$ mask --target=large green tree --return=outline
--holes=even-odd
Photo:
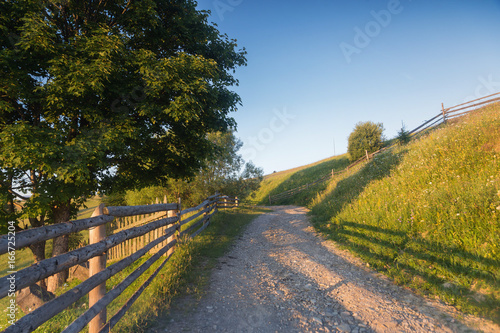
[[[16,217],[14,206],[21,210],[21,217],[29,219],[31,227],[66,221],[71,218],[84,198],[99,190],[105,192],[115,188],[135,187],[161,179],[184,177],[197,172],[215,147],[207,137],[208,132],[225,131],[236,126],[230,115],[240,101],[239,96],[229,89],[238,82],[233,75],[235,68],[246,64],[245,50],[237,50],[237,44],[207,22],[208,13],[196,10],[196,2],[188,0],[108,0],[104,1],[26,0],[0,2],[0,161],[0,197],[3,201],[3,219]],[[53,256],[67,251],[67,237],[54,239]],[[36,261],[44,259],[44,243],[31,245]],[[65,278],[63,273],[48,281],[52,291]]]

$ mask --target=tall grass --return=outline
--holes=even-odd
[[[310,207],[313,223],[317,229],[363,258],[369,265],[394,279],[397,283],[411,287],[421,293],[438,298],[468,313],[479,314],[500,322],[500,104],[494,104],[459,119],[416,139],[404,146],[400,146],[378,155],[373,160],[338,176],[312,198],[302,198],[301,204]]]

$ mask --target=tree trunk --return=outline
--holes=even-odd
[[[34,262],[36,263],[41,261],[45,259],[45,253],[46,241],[42,241],[40,242],[34,243],[29,246],[29,247],[32,252],[34,256]],[[40,287],[42,287],[46,289],[47,287],[45,279],[43,279],[37,283]]]
[[[65,203],[62,203],[58,205],[52,210],[54,219],[54,223],[59,223],[66,222],[70,220],[70,203],[69,202]],[[69,274],[69,270],[65,270],[48,277],[47,290],[53,292],[64,284],[67,279]],[[53,244],[52,257],[68,252],[69,246],[69,235],[63,235],[53,239]]]
[[[46,245],[46,241],[42,241],[40,242],[34,243],[29,246],[29,247],[33,254],[34,258],[34,263],[37,263],[45,259],[46,259],[45,254]],[[29,218],[30,223],[31,227],[39,227],[44,225],[44,216],[42,216],[38,218]],[[45,288],[47,288],[46,280],[44,279],[36,283],[41,287]]]

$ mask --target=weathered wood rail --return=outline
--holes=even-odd
[[[442,109],[440,113],[425,122],[407,133],[411,136],[415,136],[445,123],[449,120],[462,116],[470,112],[475,111],[480,107],[500,101],[500,92],[462,103],[445,109],[442,103]],[[363,162],[368,161],[376,155],[394,146],[399,142],[394,142],[393,144],[371,153],[366,152],[366,156],[363,157],[354,162],[342,170],[336,171],[332,170],[331,173],[327,174],[313,182],[302,185],[298,187],[287,190],[277,194],[268,196],[269,204],[288,198],[307,189],[312,186],[332,178],[336,175],[342,173]]]
[[[74,221],[25,230],[16,234],[15,249],[24,248],[34,243],[89,229],[89,245],[77,249],[58,256],[46,259],[15,273],[15,289],[20,290],[48,277],[76,265],[89,261],[89,278],[78,285],[22,317],[2,332],[31,332],[89,293],[89,309],[66,328],[63,332],[79,332],[89,324],[89,332],[109,332],[116,324],[169,260],[182,236],[193,238],[209,226],[212,216],[220,209],[239,207],[238,199],[217,194],[208,198],[197,206],[182,210],[180,198],[177,203],[161,203],[139,206],[114,206],[106,207],[102,205],[96,208],[92,217]],[[161,264],[125,303],[119,311],[107,321],[106,307],[163,255],[165,258]],[[107,293],[105,284],[108,279],[124,269],[148,253],[153,255]],[[0,278],[0,298],[7,297],[11,283],[8,275]],[[0,240],[0,255],[8,252],[8,235],[1,235]],[[114,253],[114,259],[121,259],[106,268],[107,254]],[[182,215],[188,215],[187,219],[182,219]],[[130,217],[140,217],[126,220]]]

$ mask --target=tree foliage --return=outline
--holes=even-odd
[[[104,192],[151,183],[157,180],[189,176],[198,172],[216,146],[206,137],[209,132],[226,131],[236,126],[230,115],[240,101],[240,96],[228,89],[239,82],[233,77],[234,68],[246,64],[245,50],[236,50],[237,44],[207,22],[208,13],[196,10],[196,2],[189,0],[160,0],[60,1],[25,0],[27,1],[0,1],[0,68],[2,79],[0,85],[0,194],[3,219],[15,218],[15,205],[34,227],[67,220],[87,196],[99,190]],[[39,250],[37,260],[43,258],[43,251]]]
[[[400,145],[404,145],[408,143],[411,139],[411,138],[410,134],[406,128],[406,127],[402,121],[402,126],[400,130],[397,135],[396,139],[397,141]]]
[[[382,123],[374,123],[370,121],[366,122],[359,122],[356,124],[354,129],[349,136],[348,141],[348,151],[351,161],[355,161],[365,155],[367,150],[369,154],[383,147],[383,133],[384,129]]]
[[[209,196],[217,192],[225,195],[236,196],[242,199],[253,191],[257,189],[263,177],[263,170],[257,167],[251,162],[245,163],[238,151],[242,147],[242,142],[231,132],[216,132],[208,134],[209,139],[217,146],[212,155],[208,158],[204,167],[200,169],[197,175],[188,180],[181,180],[171,179],[161,185],[151,186],[138,190],[130,190],[125,193],[124,200],[127,205],[133,205],[146,204],[155,202],[156,198],[163,199],[165,195],[168,202],[175,202],[178,198],[182,198],[183,206],[187,207],[196,205]]]

